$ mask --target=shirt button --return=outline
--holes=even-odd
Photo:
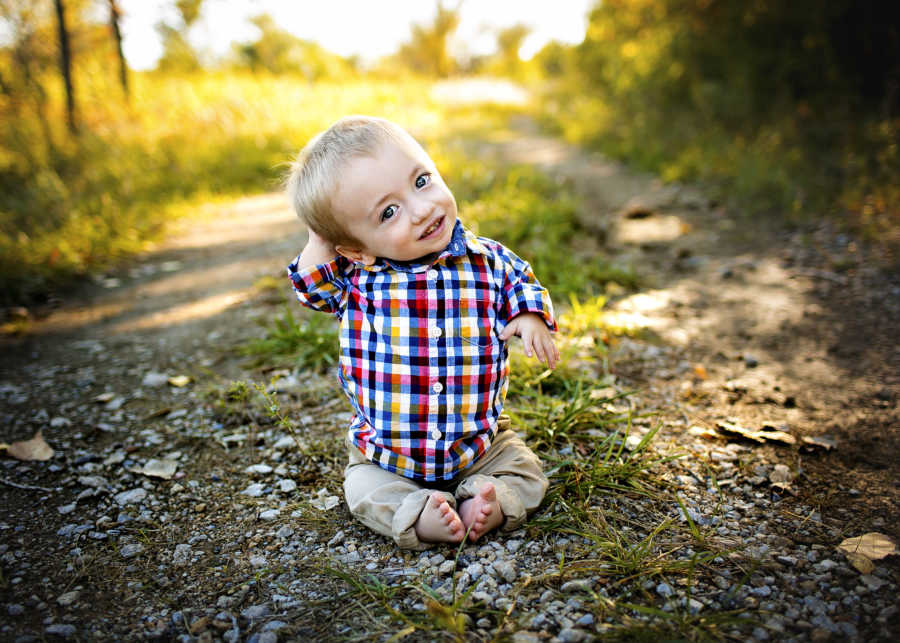
[[[443,389],[443,385],[439,382],[435,382],[432,386],[432,391],[436,394],[437,394],[441,393]]]
[[[428,279],[432,281],[436,280],[438,276],[438,272],[435,269],[431,269],[427,271],[426,275]]]
[[[440,438],[441,437],[441,433],[438,429],[434,429],[431,433],[432,438],[436,440]]]
[[[430,331],[430,336],[433,338],[438,338],[440,337],[442,333],[442,329],[439,327],[431,327],[429,333]]]

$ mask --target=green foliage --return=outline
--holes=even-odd
[[[865,225],[893,223],[894,235],[899,233],[900,161],[898,154],[900,102],[894,89],[900,76],[900,34],[895,30],[897,8],[864,12],[851,2],[738,3],[704,0],[607,0],[593,9],[584,43],[569,51],[570,60],[549,49],[542,64],[547,71],[565,74],[546,103],[541,117],[571,140],[588,143],[672,181],[701,180],[709,183],[723,200],[735,200],[752,212],[779,210],[797,216],[825,211],[868,220]]]
[[[376,113],[412,125],[439,120],[439,110],[428,98],[427,84],[413,81],[400,84],[364,82],[310,85],[295,78],[229,73],[187,75],[133,74],[131,105],[124,105],[115,75],[83,64],[77,82],[81,95],[83,128],[77,139],[67,136],[59,85],[52,76],[17,76],[17,90],[0,101],[0,302],[23,301],[69,283],[88,272],[105,269],[159,235],[170,220],[187,215],[201,203],[276,187],[281,169],[310,137],[330,124],[339,113]],[[0,56],[0,62],[15,67],[11,59]]]
[[[240,350],[242,354],[253,357],[256,364],[270,364],[277,357],[287,358],[292,364],[307,370],[320,371],[336,363],[337,359],[338,343],[337,327],[334,320],[322,314],[308,314],[298,321],[292,313],[292,306],[286,303],[281,316],[274,319],[270,324],[266,324],[264,337],[247,342]]]
[[[264,14],[254,18],[252,22],[260,31],[260,37],[254,42],[235,44],[234,49],[236,67],[248,69],[255,72],[263,70],[276,74],[297,74],[309,81],[355,77],[355,71],[349,61],[326,50],[315,43],[302,40],[279,28],[271,16]]]
[[[398,63],[416,74],[442,78],[447,77],[456,71],[456,62],[450,53],[450,41],[459,24],[459,2],[453,7],[445,6],[443,0],[438,0],[434,20],[429,24],[414,24],[411,28],[411,38],[409,42],[402,45],[397,54],[392,58],[392,62]]]

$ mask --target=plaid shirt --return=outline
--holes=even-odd
[[[332,313],[340,319],[340,352],[339,379],[355,411],[349,430],[349,438],[369,460],[385,469],[410,478],[427,481],[451,480],[487,451],[495,435],[508,384],[508,350],[498,335],[509,321],[523,312],[539,313],[552,330],[557,330],[548,293],[537,281],[529,265],[498,242],[476,236],[457,222],[450,245],[428,263],[403,263],[380,259],[370,266],[353,263],[343,257],[298,271],[296,259],[288,269],[298,301],[315,310]]]

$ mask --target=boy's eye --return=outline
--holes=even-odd
[[[424,187],[430,183],[431,179],[431,175],[428,173],[424,173],[416,178],[415,183],[416,188],[420,189]]]
[[[396,214],[397,210],[397,205],[390,205],[382,212],[381,217],[381,221],[385,221],[391,218]]]

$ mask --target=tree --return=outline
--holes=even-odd
[[[108,0],[110,12],[110,25],[114,39],[119,63],[119,71],[120,83],[126,98],[129,96],[127,65],[123,52],[120,25],[121,12],[117,4],[116,0]]]
[[[177,0],[176,5],[181,18],[181,26],[172,26],[162,22],[157,24],[156,28],[163,41],[163,53],[157,65],[157,69],[167,71],[195,71],[201,67],[200,62],[196,52],[189,42],[187,36],[187,32],[199,16],[203,0]]]
[[[453,7],[445,6],[444,0],[438,0],[435,20],[429,25],[413,25],[411,40],[402,46],[397,55],[399,61],[412,70],[419,73],[441,77],[447,77],[458,69],[449,51],[449,43],[459,24],[459,10],[463,0],[458,0]]]
[[[67,124],[71,133],[77,133],[77,126],[75,116],[75,92],[72,79],[72,64],[69,37],[69,32],[67,27],[63,0],[54,0],[56,12],[60,52],[60,66],[65,85]]]

